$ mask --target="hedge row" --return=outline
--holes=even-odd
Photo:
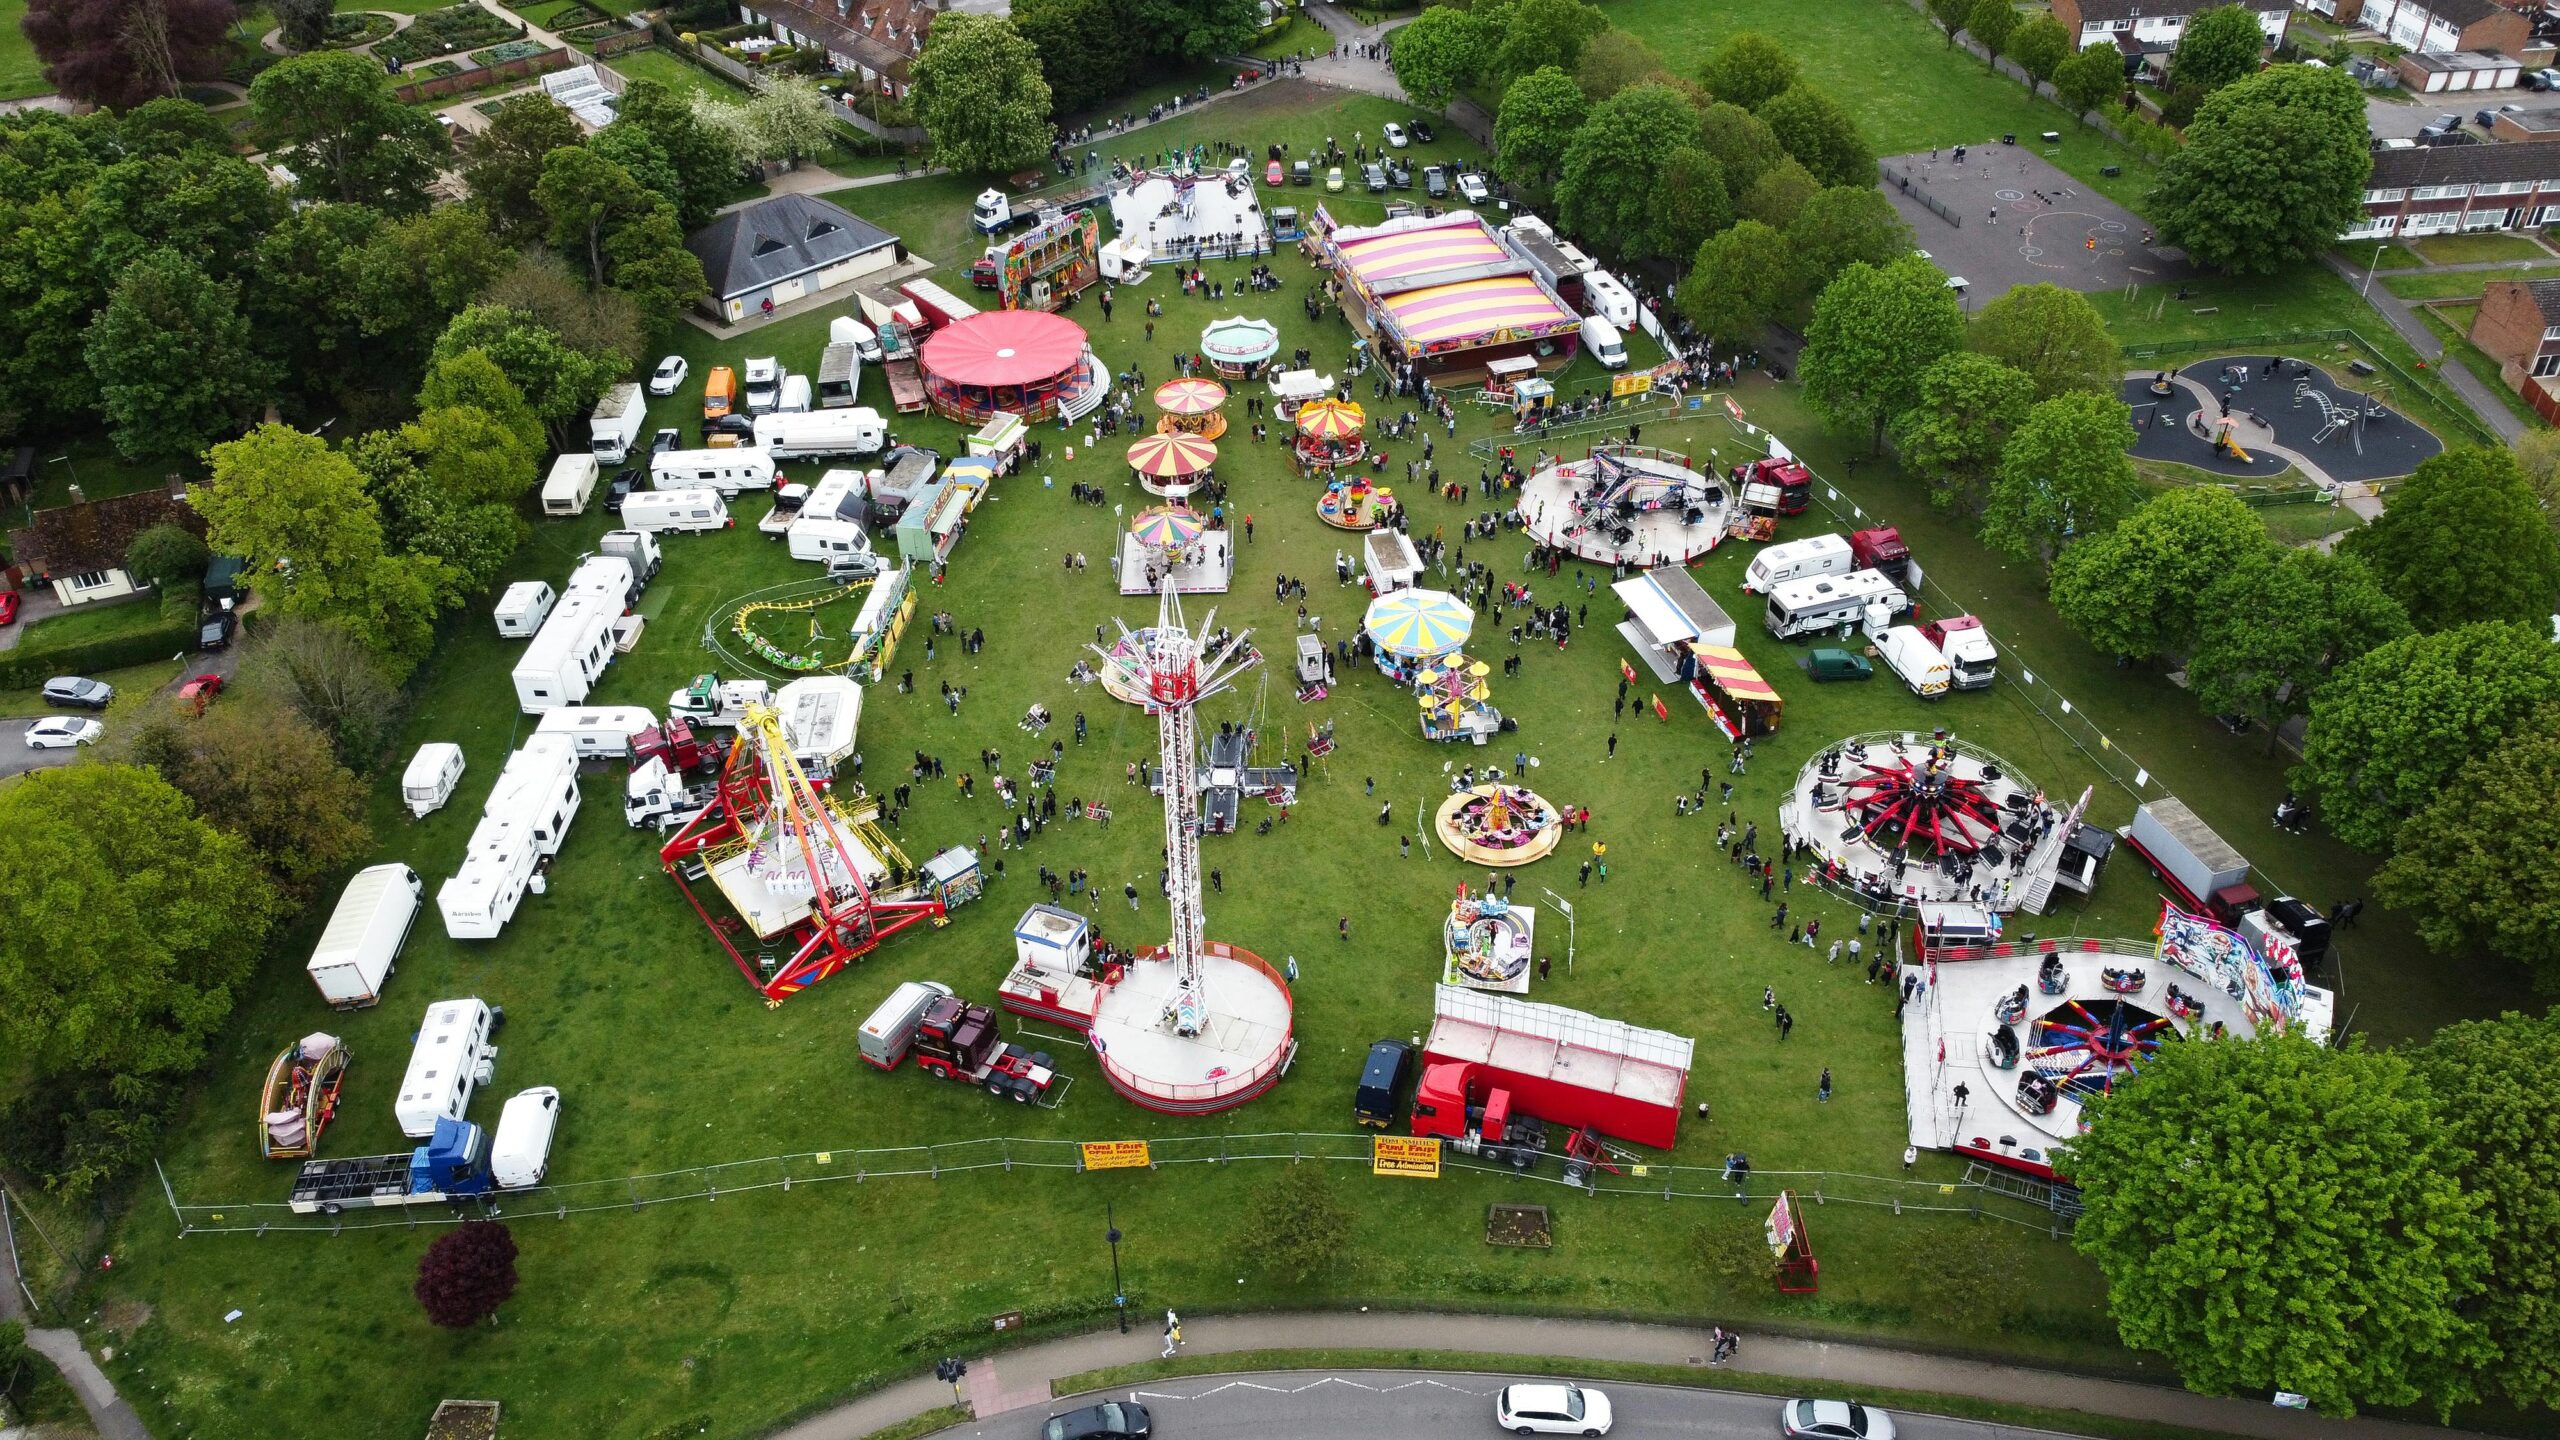
[[[196,641],[199,628],[192,618],[164,622],[151,628],[89,642],[50,647],[35,645],[0,653],[0,690],[34,689],[56,675],[89,675],[153,662],[190,652]]]

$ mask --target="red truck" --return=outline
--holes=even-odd
[[[1668,1149],[1675,1143],[1695,1042],[1685,1037],[1463,987],[1443,985],[1436,990],[1434,1023],[1423,1053],[1423,1074],[1412,1104],[1412,1133],[1449,1140],[1459,1151],[1527,1169],[1551,1152],[1565,1158],[1570,1176],[1576,1163],[1607,1165],[1610,1152],[1602,1136]],[[1567,1132],[1561,1150],[1549,1143],[1550,1125]]]
[[[1850,540],[1854,569],[1875,569],[1908,590],[1911,553],[1895,527],[1881,527],[1852,532]]]
[[[1764,485],[1776,490],[1774,509],[1780,516],[1797,516],[1805,513],[1809,506],[1812,478],[1809,471],[1799,462],[1790,458],[1769,457],[1735,466],[1730,475],[1736,486],[1743,489],[1756,485]],[[1743,498],[1747,504],[1755,497],[1745,494]]]
[[[930,999],[916,1025],[909,1049],[919,1068],[946,1080],[981,1085],[990,1094],[1024,1103],[1045,1102],[1054,1085],[1064,1091],[1049,1055],[1004,1042],[993,1008],[945,994]]]

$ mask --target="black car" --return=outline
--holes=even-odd
[[[1436,137],[1430,124],[1417,118],[1409,127],[1411,136],[1416,142],[1426,144],[1434,142]]]
[[[682,438],[680,429],[668,427],[657,430],[652,439],[651,454],[664,453],[682,448]]]
[[[715,435],[727,434],[750,440],[754,434],[753,417],[738,412],[708,419],[701,424],[706,447]]]
[[[625,499],[636,489],[640,487],[642,473],[638,467],[626,467],[616,472],[609,482],[604,503],[607,510],[618,515],[623,511]]]
[[[200,651],[212,651],[228,648],[236,634],[237,620],[235,613],[229,610],[213,609],[205,612],[200,621],[198,647]]]
[[[1135,1403],[1106,1402],[1050,1417],[1044,1424],[1040,1440],[1145,1440],[1151,1433],[1151,1417],[1145,1407]]]

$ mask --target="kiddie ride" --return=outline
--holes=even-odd
[[[930,980],[903,982],[861,1027],[858,1044],[863,1060],[881,1070],[892,1070],[911,1053],[920,1070],[942,1079],[981,1086],[991,1095],[1053,1109],[1063,1102],[1072,1081],[1056,1073],[1052,1056],[1003,1041],[993,1007],[959,999],[947,986]]]

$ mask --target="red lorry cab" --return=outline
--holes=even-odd
[[[1850,537],[1854,568],[1876,570],[1899,584],[1907,584],[1910,553],[1895,527],[1882,527],[1856,531]]]

